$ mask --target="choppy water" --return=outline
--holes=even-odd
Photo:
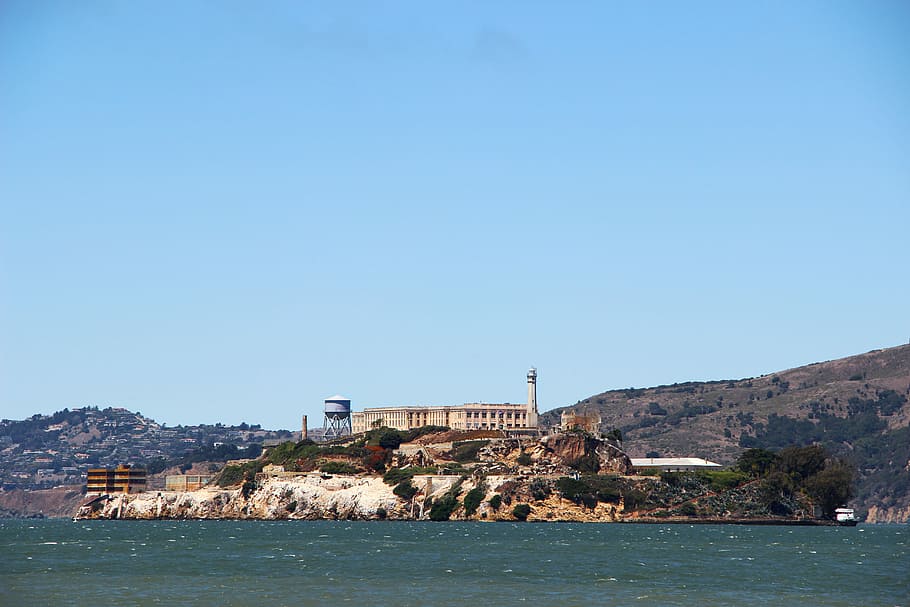
[[[488,607],[503,605],[660,605],[745,605],[910,606],[910,526],[868,526],[837,528],[589,524],[187,521],[44,521],[0,520],[0,606],[249,605],[259,607],[283,605],[448,605]]]

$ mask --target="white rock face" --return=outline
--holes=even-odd
[[[310,475],[287,479],[267,479],[245,497],[240,489],[206,488],[191,492],[149,492],[131,495],[113,496],[94,515],[103,518],[153,519],[158,518],[193,519],[217,518],[266,519],[368,519],[377,517],[377,512],[384,508],[390,518],[410,518],[406,506],[379,477],[334,476],[330,478]]]

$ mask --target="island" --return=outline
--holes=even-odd
[[[749,448],[730,469],[696,468],[663,469],[635,466],[624,450],[620,433],[599,434],[577,429],[542,436],[491,430],[458,430],[431,426],[404,431],[381,427],[323,444],[307,440],[285,442],[266,449],[258,458],[231,462],[206,484],[194,490],[89,493],[78,510],[76,518],[111,519],[400,520],[752,523],[756,524],[837,524],[834,511],[850,498],[852,471],[819,446],[791,447],[775,452]]]

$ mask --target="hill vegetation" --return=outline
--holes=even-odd
[[[841,459],[857,469],[855,506],[861,514],[873,508],[883,520],[906,520],[910,495],[910,345],[905,345],[833,361],[817,363],[760,377],[721,381],[697,382],[609,391],[586,398],[578,403],[542,414],[542,423],[557,424],[561,412],[570,409],[600,413],[603,430],[619,429],[631,457],[701,456],[726,465],[734,464],[745,449],[779,450],[792,446],[820,445],[835,458]]]

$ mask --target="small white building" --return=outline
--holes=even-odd
[[[663,471],[688,471],[708,469],[720,469],[722,465],[700,458],[685,457],[681,458],[630,458],[634,469],[657,469]]]

